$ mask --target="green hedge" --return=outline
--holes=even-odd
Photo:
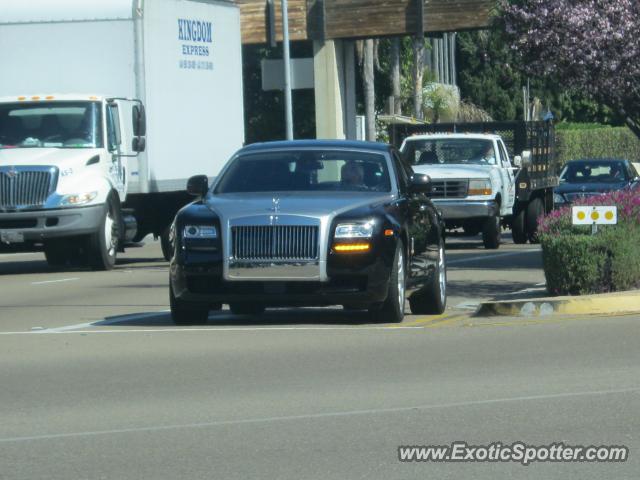
[[[615,127],[599,126],[595,124],[559,124],[556,130],[557,155],[562,165],[571,159],[605,157],[626,158],[634,162],[640,162],[640,140],[627,127]]]
[[[545,276],[549,292],[556,295],[598,293],[626,290],[640,288],[640,227],[632,225],[622,225],[613,227],[604,227],[595,235],[572,232],[560,234],[544,234],[540,239],[542,247]]]

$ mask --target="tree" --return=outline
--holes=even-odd
[[[516,51],[524,62],[526,71],[548,74],[561,81],[562,85],[581,89],[622,116],[631,130],[640,138],[640,36],[637,29],[640,24],[640,2],[636,0],[526,0],[511,1],[502,0],[502,20],[507,35]]]

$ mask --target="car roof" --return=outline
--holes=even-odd
[[[496,140],[501,138],[501,136],[496,134],[484,133],[452,133],[441,132],[437,133],[431,133],[411,135],[404,140],[407,141],[422,140],[445,139],[477,139]]]
[[[286,150],[307,149],[336,149],[374,151],[386,152],[391,148],[389,144],[375,142],[371,142],[348,140],[291,140],[289,141],[275,141],[250,144],[242,148],[238,153],[246,153],[260,151],[279,150],[288,149]]]
[[[620,158],[585,158],[581,159],[577,159],[569,160],[566,164],[575,164],[582,163],[580,164],[597,163],[611,163],[624,162],[628,163],[629,161],[628,159]]]

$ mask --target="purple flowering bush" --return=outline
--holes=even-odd
[[[540,220],[538,230],[543,252],[543,260],[548,291],[553,294],[578,294],[607,292],[640,288],[640,189],[613,192],[584,199],[574,205],[601,206],[616,206],[618,211],[618,224],[614,226],[600,226],[597,235],[592,235],[590,226],[572,226],[571,206],[552,211]]]
[[[499,20],[514,48],[524,61],[528,73],[536,76],[550,75],[562,82],[565,87],[575,88],[590,94],[598,101],[610,107],[624,118],[633,132],[640,138],[640,0],[501,0],[501,13]]]

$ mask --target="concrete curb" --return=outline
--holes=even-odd
[[[481,303],[475,315],[479,317],[500,316],[525,316],[570,315],[600,314],[609,315],[631,313],[640,313],[640,289],[632,291],[592,295],[537,298],[531,299],[487,302]]]

